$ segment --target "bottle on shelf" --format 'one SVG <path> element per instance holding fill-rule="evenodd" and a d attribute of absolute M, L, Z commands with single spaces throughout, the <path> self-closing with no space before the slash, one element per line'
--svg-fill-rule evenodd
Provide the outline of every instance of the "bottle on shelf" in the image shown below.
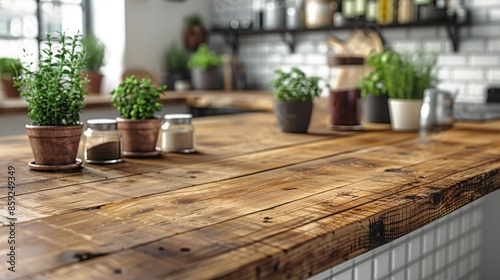
<path fill-rule="evenodd" d="M 395 17 L 394 2 L 396 0 L 379 0 L 378 3 L 378 23 L 384 25 L 393 23 L 394 15 Z"/>
<path fill-rule="evenodd" d="M 355 0 L 355 17 L 358 19 L 365 19 L 366 14 L 366 10 L 367 0 Z"/>
<path fill-rule="evenodd" d="M 377 21 L 378 17 L 378 5 L 377 0 L 368 0 L 366 6 L 365 20 L 373 22 Z"/>
<path fill-rule="evenodd" d="M 358 0 L 343 0 L 342 3 L 342 13 L 345 19 L 354 19 L 356 15 L 356 1 Z"/>
<path fill-rule="evenodd" d="M 413 0 L 399 0 L 398 4 L 398 8 L 397 15 L 398 15 L 397 22 L 401 24 L 404 24 L 409 23 L 414 21 L 414 14 L 415 16 L 414 9 L 414 5 Z"/>

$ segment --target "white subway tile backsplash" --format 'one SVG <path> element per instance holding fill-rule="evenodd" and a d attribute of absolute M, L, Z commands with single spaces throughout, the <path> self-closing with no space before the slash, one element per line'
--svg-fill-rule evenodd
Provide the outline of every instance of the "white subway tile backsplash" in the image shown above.
<path fill-rule="evenodd" d="M 472 69 L 468 68 L 464 68 L 462 69 L 458 68 L 452 72 L 452 79 L 456 80 L 465 81 L 481 81 L 485 79 L 484 70 L 480 68 L 476 68 Z"/>
<path fill-rule="evenodd" d="M 437 28 L 433 27 L 429 27 L 431 28 L 410 28 L 408 31 L 408 37 L 411 39 L 430 39 L 437 38 L 437 34 L 438 34 Z"/>
<path fill-rule="evenodd" d="M 327 64 L 327 59 L 326 55 L 322 54 L 307 54 L 309 55 L 305 55 L 304 60 L 305 63 L 315 65 Z"/>
<path fill-rule="evenodd" d="M 422 239 L 423 242 L 422 247 L 423 251 L 422 252 L 423 254 L 427 254 L 433 251 L 435 247 L 435 238 L 434 231 L 432 231 L 425 234 L 424 235 Z"/>
<path fill-rule="evenodd" d="M 403 243 L 393 249 L 391 253 L 392 253 L 392 262 L 391 266 L 392 270 L 397 270 L 402 267 L 403 267 L 406 262 L 406 245 L 407 244 Z"/>
<path fill-rule="evenodd" d="M 333 276 L 332 280 L 352 280 L 352 272 L 350 271 L 346 271 L 337 275 Z"/>
<path fill-rule="evenodd" d="M 381 254 L 382 255 L 376 257 L 374 261 L 374 280 L 381 279 L 389 274 L 389 259 L 390 257 L 389 252 L 385 252 L 387 253 Z"/>
<path fill-rule="evenodd" d="M 411 262 L 418 259 L 421 255 L 421 240 L 420 236 L 415 238 L 414 238 L 409 242 L 408 247 L 408 261 Z"/>
<path fill-rule="evenodd" d="M 465 66 L 467 63 L 467 57 L 464 55 L 442 55 L 438 56 L 438 62 L 437 60 L 438 65 L 443 66 Z"/>
<path fill-rule="evenodd" d="M 493 68 L 495 69 L 490 69 L 488 72 L 488 81 L 493 82 L 500 82 L 500 68 Z"/>
<path fill-rule="evenodd" d="M 434 259 L 434 255 L 429 255 L 422 260 L 421 264 L 421 274 L 422 278 L 426 278 L 430 276 L 432 273 L 434 268 L 433 265 Z"/>
<path fill-rule="evenodd" d="M 459 255 L 463 257 L 464 256 L 466 256 L 469 252 L 471 248 L 471 239 L 468 235 L 464 237 L 459 241 Z"/>
<path fill-rule="evenodd" d="M 481 261 L 481 255 L 480 251 L 476 251 L 478 252 L 474 252 L 471 257 L 471 263 L 470 263 L 472 271 L 473 270 L 479 268 Z"/>
<path fill-rule="evenodd" d="M 500 63 L 500 55 L 473 55 L 469 57 L 469 64 L 472 66 L 492 66 L 499 65 Z M 499 27 L 499 31 L 500 33 L 500 29 Z"/>
<path fill-rule="evenodd" d="M 407 271 L 406 275 L 408 280 L 417 280 L 421 279 L 420 276 L 420 264 L 418 263 L 416 263 L 412 265 L 407 269 Z"/>
<path fill-rule="evenodd" d="M 496 22 L 500 21 L 500 8 L 493 8 L 489 10 L 489 20 L 492 21 Z"/>
<path fill-rule="evenodd" d="M 396 273 L 391 276 L 390 280 L 405 280 L 405 271 L 403 270 L 401 271 L 400 271 Z"/>
<path fill-rule="evenodd" d="M 356 264 L 356 266 L 354 270 L 354 279 L 357 280 L 367 280 L 371 279 L 372 269 L 372 263 L 371 259 L 360 264 Z"/>
<path fill-rule="evenodd" d="M 460 48 L 460 52 L 477 52 L 479 51 L 484 52 L 486 49 L 486 40 L 484 39 L 473 39 L 475 40 L 469 39 L 462 39 L 460 43 L 459 50 Z"/>
<path fill-rule="evenodd" d="M 330 280 L 332 275 L 331 274 L 331 268 L 320 273 L 308 278 L 308 280 Z"/>
<path fill-rule="evenodd" d="M 495 37 L 499 38 L 500 34 L 498 26 L 494 25 L 478 25 L 470 27 L 470 35 L 473 37 Z"/>
<path fill-rule="evenodd" d="M 495 6 L 499 6 L 499 5 L 498 1 L 494 0 L 468 0 L 470 1 L 465 1 L 466 7 L 476 8 L 479 7 L 486 7 Z"/>
<path fill-rule="evenodd" d="M 435 254 L 435 270 L 440 270 L 445 267 L 446 263 L 447 263 L 446 254 L 446 247 L 444 247 Z"/>
<path fill-rule="evenodd" d="M 500 39 L 490 39 L 488 42 L 488 51 L 495 52 L 500 52 Z"/>

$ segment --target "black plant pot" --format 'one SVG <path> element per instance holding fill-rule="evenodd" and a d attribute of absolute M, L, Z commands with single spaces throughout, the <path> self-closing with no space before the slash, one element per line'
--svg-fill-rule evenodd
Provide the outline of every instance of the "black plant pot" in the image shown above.
<path fill-rule="evenodd" d="M 283 132 L 298 133 L 307 133 L 311 117 L 312 112 L 313 104 L 312 102 L 287 102 L 275 101 L 275 113 L 280 127 Z"/>
<path fill-rule="evenodd" d="M 179 80 L 186 80 L 190 79 L 189 74 L 180 72 L 172 72 L 167 75 L 164 84 L 168 85 L 167 86 L 167 90 L 175 90 L 175 82 Z"/>
<path fill-rule="evenodd" d="M 367 94 L 364 103 L 364 121 L 371 123 L 390 123 L 390 118 L 388 104 L 388 97 L 385 95 L 380 96 L 376 96 L 372 94 Z"/>

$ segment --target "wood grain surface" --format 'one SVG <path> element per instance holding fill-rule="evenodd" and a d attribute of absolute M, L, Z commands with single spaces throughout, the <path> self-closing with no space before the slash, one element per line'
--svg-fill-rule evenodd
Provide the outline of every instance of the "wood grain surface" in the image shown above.
<path fill-rule="evenodd" d="M 0 179 L 6 183 L 7 166 L 16 167 L 16 251 L 18 262 L 15 273 L 9 272 L 2 263 L 0 279 L 304 279 L 332 266 L 391 241 L 425 225 L 491 192 L 500 188 L 500 121 L 484 123 L 457 123 L 453 129 L 428 134 L 392 132 L 385 126 L 367 126 L 362 132 L 337 132 L 328 130 L 326 105 L 317 102 L 309 134 L 289 134 L 280 132 L 273 113 L 253 113 L 195 119 L 197 153 L 187 155 L 170 153 L 147 159 L 126 159 L 123 163 L 112 165 L 85 165 L 80 171 L 59 173 L 30 171 L 27 164 L 33 158 L 25 135 L 0 138 Z M 0 198 L 2 203 L 0 240 L 8 240 L 8 222 L 6 209 L 7 193 L 6 184 L 2 183 Z M 7 246 L 1 245 L 0 256 L 8 253 Z"/>

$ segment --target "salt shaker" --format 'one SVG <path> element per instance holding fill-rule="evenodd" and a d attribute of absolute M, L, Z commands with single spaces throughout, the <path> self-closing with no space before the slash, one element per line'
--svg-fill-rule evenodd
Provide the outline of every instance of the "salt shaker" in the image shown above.
<path fill-rule="evenodd" d="M 122 148 L 122 137 L 121 133 L 117 128 L 117 124 L 116 120 L 110 119 L 92 119 L 87 121 L 87 129 L 84 133 L 85 138 L 84 153 L 86 163 L 105 164 L 117 163 L 122 161 L 122 156 L 121 152 Z"/>
<path fill-rule="evenodd" d="M 191 153 L 195 152 L 194 145 L 194 126 L 191 124 L 192 116 L 191 114 L 168 114 L 164 116 L 164 122 L 162 126 L 162 143 L 161 147 L 163 152 L 170 152 Z"/>

